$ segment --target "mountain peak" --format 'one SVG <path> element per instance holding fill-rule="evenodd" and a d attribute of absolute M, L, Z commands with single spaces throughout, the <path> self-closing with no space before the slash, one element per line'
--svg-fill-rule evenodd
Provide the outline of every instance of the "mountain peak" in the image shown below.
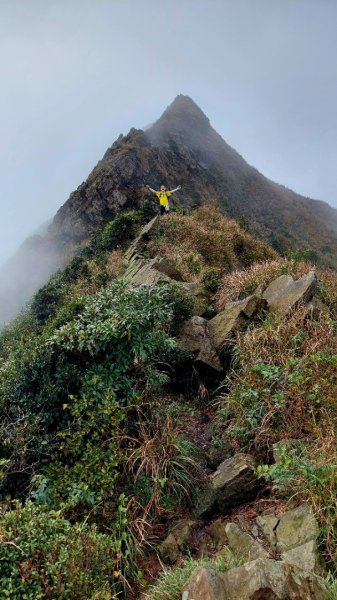
<path fill-rule="evenodd" d="M 179 94 L 167 108 L 157 122 L 149 129 L 150 137 L 156 138 L 158 134 L 179 132 L 180 134 L 185 135 L 189 132 L 194 132 L 197 130 L 200 132 L 204 132 L 211 129 L 210 123 L 208 118 L 193 100 L 188 96 Z"/>
<path fill-rule="evenodd" d="M 179 94 L 167 108 L 164 112 L 161 118 L 174 115 L 182 115 L 195 118 L 207 122 L 209 125 L 209 120 L 205 114 L 193 100 L 193 99 L 188 96 L 181 94 Z"/>

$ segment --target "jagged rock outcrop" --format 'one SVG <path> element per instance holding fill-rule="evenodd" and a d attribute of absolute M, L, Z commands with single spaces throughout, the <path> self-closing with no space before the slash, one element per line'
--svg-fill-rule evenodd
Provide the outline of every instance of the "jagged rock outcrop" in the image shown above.
<path fill-rule="evenodd" d="M 209 330 L 216 348 L 219 352 L 224 351 L 233 338 L 235 333 L 245 328 L 251 319 L 254 317 L 267 306 L 266 301 L 260 297 L 252 295 L 242 300 L 234 302 L 230 302 L 226 304 L 224 310 L 209 321 Z"/>
<path fill-rule="evenodd" d="M 196 493 L 196 513 L 199 517 L 213 514 L 214 512 L 223 510 L 230 505 L 234 505 L 241 502 L 247 501 L 258 486 L 258 480 L 255 471 L 255 460 L 251 455 L 239 453 L 220 464 L 218 468 L 209 478 L 205 485 Z"/>
<path fill-rule="evenodd" d="M 257 559 L 234 569 L 230 570 L 222 576 L 225 586 L 225 592 L 224 599 L 231 600 L 327 600 L 327 592 L 323 581 L 318 577 L 311 573 L 302 572 L 283 563 L 268 559 Z"/>
<path fill-rule="evenodd" d="M 228 545 L 236 557 L 249 561 L 259 558 L 270 558 L 270 555 L 260 542 L 255 539 L 249 534 L 243 531 L 234 523 L 228 523 L 225 529 L 228 541 Z"/>
<path fill-rule="evenodd" d="M 263 294 L 263 298 L 267 303 L 269 311 L 280 316 L 285 316 L 300 303 L 307 303 L 312 299 L 317 289 L 318 284 L 315 272 L 309 272 L 297 280 L 294 281 L 290 275 L 283 275 L 272 281 Z"/>
<path fill-rule="evenodd" d="M 198 567 L 191 575 L 189 580 L 182 589 L 182 600 L 321 600 L 328 600 L 327 590 L 323 580 L 312 573 L 306 572 L 273 560 L 260 558 L 233 569 L 229 570 L 225 573 L 220 573 L 213 569 L 206 567 Z"/>
<path fill-rule="evenodd" d="M 208 367 L 217 371 L 221 372 L 222 368 L 219 357 L 214 345 L 208 329 L 208 322 L 203 318 L 198 316 L 194 316 L 189 320 L 184 323 L 180 331 L 178 339 L 178 346 L 190 353 L 193 357 L 195 363 Z"/>
<path fill-rule="evenodd" d="M 317 547 L 317 539 L 319 531 L 319 526 L 311 508 L 307 504 L 303 504 L 292 510 L 279 515 L 263 515 L 257 518 L 257 523 L 272 548 L 281 557 L 283 561 L 294 565 L 305 570 L 311 571 L 320 570 Z"/>

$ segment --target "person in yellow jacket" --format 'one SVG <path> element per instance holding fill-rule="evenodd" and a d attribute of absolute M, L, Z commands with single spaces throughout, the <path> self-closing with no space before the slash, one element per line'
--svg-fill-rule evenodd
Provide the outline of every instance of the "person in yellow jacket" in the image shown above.
<path fill-rule="evenodd" d="M 169 198 L 171 194 L 181 189 L 180 185 L 174 189 L 172 190 L 166 190 L 166 188 L 163 184 L 160 188 L 160 192 L 153 189 L 148 185 L 146 185 L 147 189 L 152 192 L 158 197 L 159 201 L 160 209 L 160 213 L 161 215 L 168 214 L 170 209 L 169 206 Z"/>

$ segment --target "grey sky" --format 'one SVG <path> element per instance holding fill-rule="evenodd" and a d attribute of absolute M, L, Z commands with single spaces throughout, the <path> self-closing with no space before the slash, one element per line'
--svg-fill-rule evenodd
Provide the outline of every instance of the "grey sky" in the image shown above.
<path fill-rule="evenodd" d="M 189 94 L 209 117 L 213 126 L 247 161 L 269 177 L 303 194 L 325 200 L 337 207 L 337 182 L 335 177 L 337 154 L 337 0 L 170 0 L 0 0 L 0 197 L 1 207 L 0 234 L 0 264 L 41 223 L 50 217 L 87 175 L 119 133 L 126 133 L 132 126 L 142 127 L 155 120 L 178 93 Z"/>

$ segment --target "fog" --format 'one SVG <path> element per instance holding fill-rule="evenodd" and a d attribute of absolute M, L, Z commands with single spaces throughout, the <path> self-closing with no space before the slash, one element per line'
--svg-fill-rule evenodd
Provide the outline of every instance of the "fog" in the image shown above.
<path fill-rule="evenodd" d="M 333 0 L 170 0 L 68 0 L 48 1 L 0 0 L 0 198 L 1 202 L 0 239 L 0 265 L 8 258 L 25 238 L 54 213 L 86 176 L 117 136 L 133 127 L 143 127 L 156 119 L 179 92 L 191 96 L 208 116 L 213 127 L 250 163 L 268 177 L 301 193 L 337 205 L 337 185 L 335 174 L 337 155 L 337 3 Z"/>

